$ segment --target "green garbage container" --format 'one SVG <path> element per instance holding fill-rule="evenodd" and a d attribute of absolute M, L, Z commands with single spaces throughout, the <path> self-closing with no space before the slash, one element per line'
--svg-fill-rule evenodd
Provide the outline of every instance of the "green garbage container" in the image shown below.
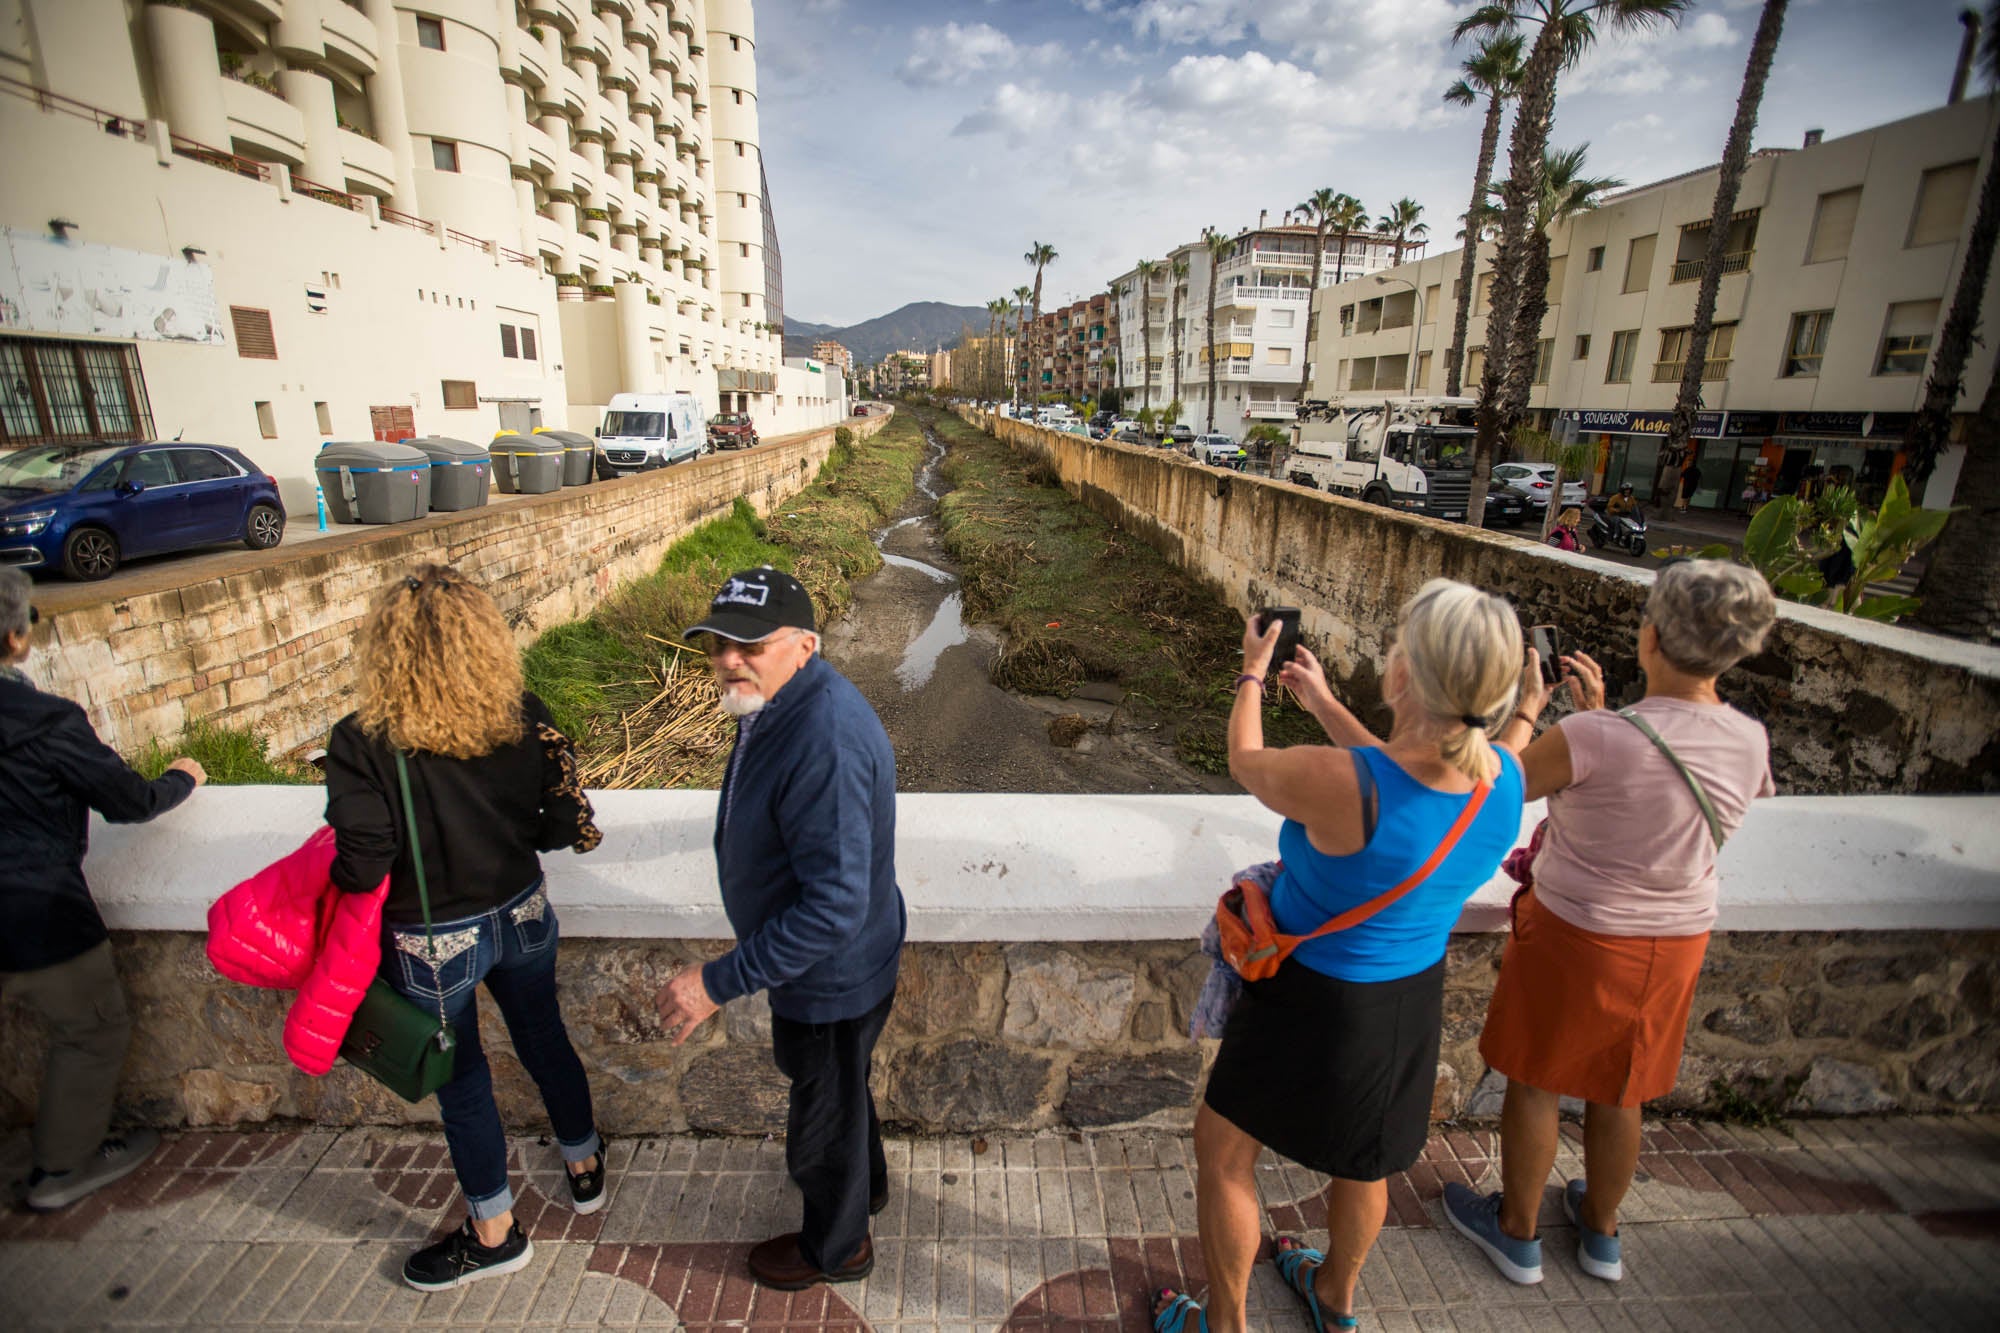
<path fill-rule="evenodd" d="M 435 511 L 457 511 L 484 506 L 488 500 L 492 464 L 488 450 L 470 442 L 441 436 L 413 438 L 405 442 L 427 454 L 431 464 L 430 481 L 431 509 Z"/>
<path fill-rule="evenodd" d="M 431 463 L 428 454 L 407 444 L 357 441 L 328 443 L 316 456 L 315 471 L 331 517 L 338 523 L 385 524 L 423 517 L 430 509 Z"/>
<path fill-rule="evenodd" d="M 561 442 L 564 447 L 562 478 L 562 486 L 569 487 L 588 485 L 593 479 L 595 443 L 591 437 L 571 431 L 543 427 L 535 431 L 536 436 Z"/>
<path fill-rule="evenodd" d="M 513 431 L 502 431 L 496 435 L 490 448 L 494 479 L 503 494 L 543 494 L 560 490 L 562 483 L 565 449 L 562 442 L 539 435 L 523 435 Z"/>

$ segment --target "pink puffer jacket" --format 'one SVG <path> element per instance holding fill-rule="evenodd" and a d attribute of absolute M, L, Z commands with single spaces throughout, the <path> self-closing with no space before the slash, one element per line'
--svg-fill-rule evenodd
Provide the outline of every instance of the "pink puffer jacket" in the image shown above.
<path fill-rule="evenodd" d="M 380 966 L 382 909 L 388 888 L 387 877 L 372 893 L 343 893 L 330 882 L 329 872 L 336 852 L 333 829 L 322 826 L 301 847 L 224 893 L 209 909 L 207 955 L 219 974 L 247 985 L 298 990 L 286 1017 L 283 1040 L 288 1057 L 306 1073 L 321 1076 L 330 1071 L 353 1016 Z"/>

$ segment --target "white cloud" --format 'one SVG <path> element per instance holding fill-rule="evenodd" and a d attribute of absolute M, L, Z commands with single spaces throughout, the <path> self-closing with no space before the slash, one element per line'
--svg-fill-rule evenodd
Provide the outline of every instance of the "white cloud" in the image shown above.
<path fill-rule="evenodd" d="M 940 27 L 918 28 L 913 36 L 911 53 L 897 72 L 897 77 L 911 86 L 926 87 L 956 82 L 977 73 L 1012 69 L 1023 64 L 1049 65 L 1061 60 L 1064 51 L 1057 42 L 1030 46 L 1018 44 L 1005 33 L 983 22 L 962 25 L 951 21 Z"/>
<path fill-rule="evenodd" d="M 1575 68 L 1563 76 L 1559 87 L 1562 95 L 1596 92 L 1618 95 L 1652 94 L 1666 91 L 1687 92 L 1710 84 L 1712 71 L 1731 63 L 1715 57 L 1716 52 L 1745 40 L 1720 13 L 1707 12 L 1677 27 L 1658 27 L 1639 31 L 1604 32 Z M 1694 61 L 1672 59 L 1692 50 L 1705 53 Z M 1691 67 L 1708 67 L 1709 73 L 1691 72 Z M 1740 68 L 1729 71 L 1740 79 Z"/>

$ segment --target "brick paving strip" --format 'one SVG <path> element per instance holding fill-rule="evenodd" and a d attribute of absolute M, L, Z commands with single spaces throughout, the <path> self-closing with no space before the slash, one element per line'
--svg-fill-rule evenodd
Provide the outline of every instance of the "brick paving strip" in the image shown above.
<path fill-rule="evenodd" d="M 725 1330 L 1018 1330 L 1024 1333 L 1136 1333 L 1149 1327 L 1147 1293 L 1161 1285 L 1202 1289 L 1190 1142 L 1170 1132 L 891 1141 L 892 1201 L 875 1225 L 877 1269 L 867 1282 L 788 1295 L 754 1288 L 742 1268 L 750 1243 L 796 1225 L 798 1207 L 776 1141 L 680 1138 L 612 1141 L 609 1206 L 585 1219 L 567 1209 L 556 1152 L 545 1140 L 517 1139 L 512 1146 L 521 1220 L 536 1243 L 536 1261 L 521 1273 L 426 1297 L 397 1278 L 402 1257 L 463 1215 L 436 1130 L 357 1129 L 174 1135 L 148 1167 L 63 1214 L 0 1213 L 0 1280 L 9 1328 L 216 1328 L 566 1325 Z M 2000 1326 L 2000 1116 L 1800 1122 L 1782 1131 L 1680 1121 L 1648 1123 L 1641 1175 L 1625 1209 L 1626 1282 L 1608 1285 L 1581 1274 L 1553 1190 L 1544 1202 L 1545 1283 L 1531 1289 L 1509 1285 L 1440 1221 L 1438 1196 L 1447 1180 L 1493 1183 L 1495 1134 L 1449 1127 L 1432 1138 L 1420 1162 L 1392 1181 L 1388 1228 L 1362 1276 L 1364 1329 L 1990 1330 Z M 1287 1230 L 1324 1243 L 1324 1179 L 1267 1156 L 1258 1175 L 1271 1235 Z M 1297 1332 L 1310 1326 L 1269 1265 L 1261 1263 L 1251 1296 L 1252 1326 Z M 1580 1136 L 1568 1125 L 1555 1176 L 1581 1174 Z M 0 1171 L 25 1171 L 25 1135 L 0 1140 Z"/>

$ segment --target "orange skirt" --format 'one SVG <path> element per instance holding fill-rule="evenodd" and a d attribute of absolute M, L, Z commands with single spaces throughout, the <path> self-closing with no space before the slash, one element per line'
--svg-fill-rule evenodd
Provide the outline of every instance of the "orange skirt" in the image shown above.
<path fill-rule="evenodd" d="M 1508 940 L 1480 1042 L 1481 1056 L 1511 1081 L 1604 1105 L 1635 1106 L 1671 1092 L 1676 1084 L 1694 992 L 1709 936 L 1628 937 L 1594 933 L 1571 924 L 1540 904 L 1529 889 L 1516 899 L 1514 929 Z"/>

